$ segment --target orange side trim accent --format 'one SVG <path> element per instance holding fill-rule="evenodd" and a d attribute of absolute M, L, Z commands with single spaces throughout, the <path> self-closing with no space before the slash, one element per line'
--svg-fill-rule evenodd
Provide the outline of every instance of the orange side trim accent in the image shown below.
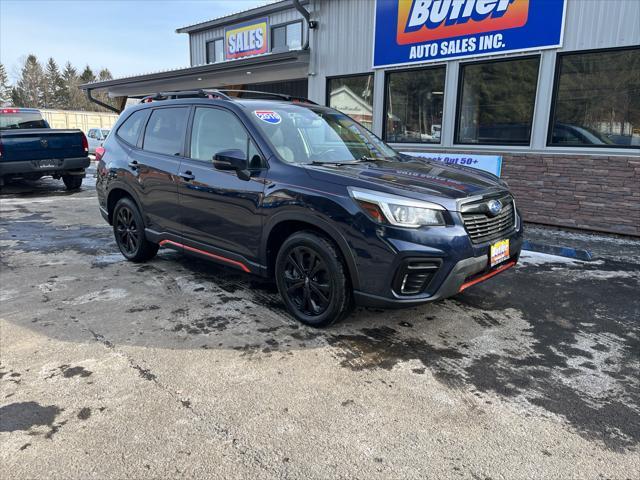
<path fill-rule="evenodd" d="M 491 271 L 484 275 L 468 282 L 462 284 L 459 290 L 461 292 L 466 289 L 476 284 L 486 280 L 512 267 L 516 265 L 516 261 L 512 259 L 512 261 L 500 267 L 495 270 Z"/>
<path fill-rule="evenodd" d="M 192 247 L 176 242 L 169 240 L 162 240 L 158 245 L 163 246 L 168 243 L 185 249 L 186 250 L 201 254 L 215 259 L 220 261 L 234 265 L 240 268 L 247 273 L 251 273 L 250 269 L 247 266 L 240 262 L 217 255 Z"/>

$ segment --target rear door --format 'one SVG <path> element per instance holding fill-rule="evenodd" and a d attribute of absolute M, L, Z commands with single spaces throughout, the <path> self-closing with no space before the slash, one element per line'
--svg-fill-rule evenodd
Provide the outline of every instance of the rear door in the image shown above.
<path fill-rule="evenodd" d="M 179 194 L 184 235 L 186 239 L 239 255 L 250 260 L 257 260 L 262 230 L 262 218 L 259 212 L 265 184 L 266 165 L 261 154 L 239 118 L 233 113 L 225 109 L 212 107 L 196 107 L 193 116 L 191 131 L 188 141 L 189 147 L 189 158 L 182 159 L 179 183 Z M 245 152 L 251 167 L 251 180 L 240 180 L 236 172 L 215 170 L 212 160 L 216 153 L 230 149 L 238 149 Z"/>
<path fill-rule="evenodd" d="M 190 107 L 161 107 L 153 109 L 150 115 L 142 138 L 141 149 L 131 149 L 129 167 L 137 178 L 139 195 L 147 226 L 158 233 L 166 232 L 179 235 L 181 229 L 177 187 L 177 177 L 180 161 L 184 157 L 185 139 Z"/>

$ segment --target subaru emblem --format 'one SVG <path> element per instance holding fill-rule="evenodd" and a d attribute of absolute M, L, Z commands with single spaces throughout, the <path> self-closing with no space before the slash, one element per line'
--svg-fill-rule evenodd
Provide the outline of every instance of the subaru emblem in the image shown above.
<path fill-rule="evenodd" d="M 501 211 L 503 206 L 501 202 L 498 200 L 490 200 L 487 204 L 488 209 L 491 215 L 494 216 L 498 215 Z"/>

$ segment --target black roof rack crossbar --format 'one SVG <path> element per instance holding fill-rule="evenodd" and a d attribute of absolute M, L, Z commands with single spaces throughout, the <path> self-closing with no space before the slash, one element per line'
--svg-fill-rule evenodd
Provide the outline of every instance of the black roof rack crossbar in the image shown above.
<path fill-rule="evenodd" d="M 198 90 L 190 90 L 178 91 L 160 92 L 142 98 L 141 103 L 182 98 L 204 98 L 232 100 L 232 98 L 225 94 L 217 90 L 208 90 L 200 89 Z"/>
<path fill-rule="evenodd" d="M 292 95 L 251 90 L 231 89 L 200 89 L 198 90 L 189 90 L 179 91 L 159 92 L 153 95 L 147 96 L 141 99 L 141 103 L 145 103 L 149 102 L 185 98 L 207 98 L 214 99 L 233 100 L 237 98 L 250 98 L 257 99 L 267 97 L 271 97 L 287 101 L 306 103 L 316 105 L 316 103 L 306 98 Z M 238 95 L 228 95 L 229 93 Z"/>
<path fill-rule="evenodd" d="M 238 93 L 237 98 L 253 98 L 250 96 L 254 95 L 260 97 L 274 97 L 288 101 L 297 102 L 302 102 L 316 105 L 318 104 L 304 97 L 288 95 L 288 94 L 275 93 L 260 91 L 253 90 L 231 89 L 219 89 L 218 92 L 225 93 Z"/>

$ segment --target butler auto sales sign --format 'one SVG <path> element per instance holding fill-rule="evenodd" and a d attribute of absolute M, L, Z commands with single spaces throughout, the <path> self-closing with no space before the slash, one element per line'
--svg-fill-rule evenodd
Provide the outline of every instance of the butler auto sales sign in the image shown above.
<path fill-rule="evenodd" d="M 447 59 L 559 47 L 562 41 L 566 0 L 377 0 L 375 30 L 373 67 L 440 61 Z"/>

